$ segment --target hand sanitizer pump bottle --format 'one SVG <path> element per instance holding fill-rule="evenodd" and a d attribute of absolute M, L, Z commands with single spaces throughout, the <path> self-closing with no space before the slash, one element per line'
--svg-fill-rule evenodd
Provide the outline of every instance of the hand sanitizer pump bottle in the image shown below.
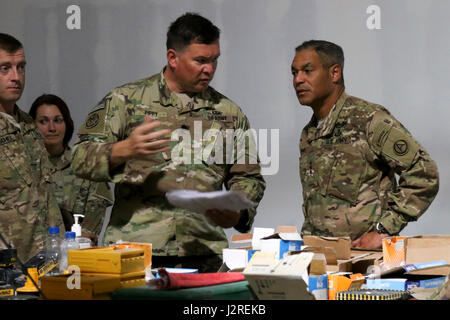
<path fill-rule="evenodd" d="M 86 248 L 90 248 L 91 246 L 91 240 L 88 238 L 82 237 L 81 234 L 82 234 L 81 230 L 81 226 L 79 223 L 79 217 L 84 217 L 84 215 L 80 214 L 74 214 L 75 223 L 72 226 L 71 231 L 76 233 L 76 242 L 79 244 L 80 248 L 81 249 Z"/>

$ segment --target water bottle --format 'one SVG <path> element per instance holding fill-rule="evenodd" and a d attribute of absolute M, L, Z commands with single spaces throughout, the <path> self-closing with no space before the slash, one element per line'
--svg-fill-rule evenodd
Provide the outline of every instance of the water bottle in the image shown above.
<path fill-rule="evenodd" d="M 61 245 L 60 256 L 60 265 L 59 269 L 60 273 L 64 273 L 67 270 L 68 266 L 68 252 L 69 250 L 78 249 L 80 248 L 78 243 L 77 243 L 75 239 L 76 237 L 76 233 L 74 232 L 66 232 L 65 234 L 65 238 L 62 243 Z"/>
<path fill-rule="evenodd" d="M 50 227 L 49 230 L 49 234 L 47 235 L 45 252 L 46 256 L 45 257 L 48 262 L 51 258 L 56 266 L 45 275 L 55 275 L 60 273 L 58 271 L 60 259 L 60 253 L 61 239 L 59 235 L 59 227 Z"/>

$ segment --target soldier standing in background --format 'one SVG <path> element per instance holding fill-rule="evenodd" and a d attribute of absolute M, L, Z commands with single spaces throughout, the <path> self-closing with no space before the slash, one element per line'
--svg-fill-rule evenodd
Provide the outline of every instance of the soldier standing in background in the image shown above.
<path fill-rule="evenodd" d="M 256 213 L 256 207 L 239 212 L 210 210 L 204 215 L 171 206 L 165 198 L 165 192 L 176 189 L 189 189 L 201 191 L 216 191 L 225 188 L 243 192 L 248 199 L 257 203 L 261 200 L 265 187 L 257 157 L 253 155 L 254 164 L 249 161 L 252 156 L 247 148 L 245 154 L 245 163 L 219 161 L 211 163 L 205 161 L 185 163 L 171 159 L 168 135 L 172 132 L 182 129 L 190 133 L 190 137 L 196 137 L 195 129 L 201 123 L 201 138 L 208 129 L 224 130 L 230 129 L 247 131 L 250 126 L 247 118 L 236 104 L 209 86 L 215 72 L 220 53 L 219 40 L 220 30 L 208 20 L 196 14 L 187 13 L 172 23 L 167 34 L 167 64 L 159 74 L 118 87 L 110 92 L 90 113 L 78 133 L 80 139 L 74 146 L 72 168 L 79 177 L 100 181 L 116 182 L 114 203 L 109 224 L 105 233 L 105 243 L 121 240 L 152 243 L 152 266 L 197 268 L 201 272 L 216 272 L 222 264 L 222 249 L 229 246 L 223 228 L 233 227 L 242 232 L 249 232 Z M 193 141 L 193 145 L 204 145 L 209 141 Z"/>
<path fill-rule="evenodd" d="M 25 68 L 26 62 L 24 50 L 22 44 L 12 36 L 1 33 L 0 38 L 0 231 L 13 248 L 17 249 L 18 257 L 24 262 L 43 249 L 49 226 L 56 226 L 60 228 L 61 235 L 64 230 L 63 221 L 56 200 L 49 191 L 51 187 L 51 166 L 44 146 L 42 137 L 35 125 L 33 119 L 16 105 L 17 100 L 21 97 L 25 83 Z M 5 246 L 2 242 L 0 246 Z"/>
<path fill-rule="evenodd" d="M 52 175 L 55 185 L 54 194 L 57 200 L 63 219 L 66 230 L 70 230 L 74 222 L 74 214 L 81 214 L 85 217 L 80 220 L 82 231 L 82 236 L 89 238 L 95 245 L 101 232 L 106 212 L 106 208 L 113 204 L 112 193 L 107 182 L 101 182 L 99 183 L 84 179 L 77 178 L 71 169 L 72 151 L 69 145 L 74 130 L 74 126 L 68 106 L 60 97 L 52 94 L 44 94 L 36 98 L 29 111 L 29 115 L 33 118 L 44 139 L 44 144 L 49 155 L 49 160 L 54 166 L 54 170 Z"/>
<path fill-rule="evenodd" d="M 310 40 L 297 47 L 292 66 L 293 83 L 299 102 L 312 108 L 314 113 L 311 120 L 302 131 L 300 142 L 300 174 L 303 190 L 303 209 L 305 220 L 302 229 L 302 235 L 337 236 L 349 236 L 352 240 L 352 247 L 371 249 L 380 248 L 382 239 L 391 235 L 396 235 L 411 221 L 416 221 L 427 209 L 437 194 L 439 185 L 437 166 L 425 150 L 400 123 L 382 106 L 348 95 L 345 91 L 343 74 L 344 58 L 342 49 L 334 43 L 317 40 Z M 397 183 L 396 174 L 400 177 Z"/>

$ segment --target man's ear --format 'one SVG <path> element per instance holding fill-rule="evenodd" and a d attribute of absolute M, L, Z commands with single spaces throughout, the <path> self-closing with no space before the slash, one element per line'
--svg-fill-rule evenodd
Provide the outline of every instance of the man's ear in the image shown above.
<path fill-rule="evenodd" d="M 341 81 L 342 77 L 342 67 L 337 64 L 335 64 L 331 66 L 329 70 L 331 78 L 333 82 L 334 83 L 338 83 Z"/>
<path fill-rule="evenodd" d="M 177 52 L 173 49 L 169 49 L 167 52 L 167 58 L 168 64 L 171 69 L 175 69 L 178 63 L 178 57 Z"/>

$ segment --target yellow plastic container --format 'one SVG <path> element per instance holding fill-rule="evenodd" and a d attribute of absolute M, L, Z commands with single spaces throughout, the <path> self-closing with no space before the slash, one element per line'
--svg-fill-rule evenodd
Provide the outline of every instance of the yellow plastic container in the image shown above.
<path fill-rule="evenodd" d="M 152 250 L 152 244 L 150 243 L 129 242 L 124 243 L 112 244 L 109 246 L 117 249 L 128 248 L 133 248 L 144 249 L 145 267 L 146 268 L 150 266 L 151 268 Z"/>
<path fill-rule="evenodd" d="M 46 276 L 41 279 L 41 289 L 45 296 L 50 300 L 98 300 L 96 299 L 105 300 L 110 299 L 110 294 L 117 289 L 121 288 L 120 282 L 120 278 L 116 276 L 104 275 L 92 275 L 80 274 L 80 284 L 79 288 L 72 288 L 68 285 L 69 277 L 73 277 L 75 275 L 68 275 Z"/>
<path fill-rule="evenodd" d="M 123 274 L 112 274 L 90 273 L 82 273 L 85 275 L 89 275 L 93 276 L 100 275 L 105 275 L 117 278 L 120 280 L 120 288 L 130 288 L 139 286 L 143 286 L 146 284 L 145 277 L 145 271 L 140 271 L 136 272 L 132 272 Z"/>
<path fill-rule="evenodd" d="M 114 274 L 122 274 L 141 271 L 144 271 L 145 267 L 145 263 L 144 250 L 136 248 L 123 248 L 123 249 L 108 247 L 110 248 L 90 248 L 74 250 L 70 250 L 68 253 L 68 266 L 74 265 L 80 268 L 81 273 L 91 273 Z"/>

